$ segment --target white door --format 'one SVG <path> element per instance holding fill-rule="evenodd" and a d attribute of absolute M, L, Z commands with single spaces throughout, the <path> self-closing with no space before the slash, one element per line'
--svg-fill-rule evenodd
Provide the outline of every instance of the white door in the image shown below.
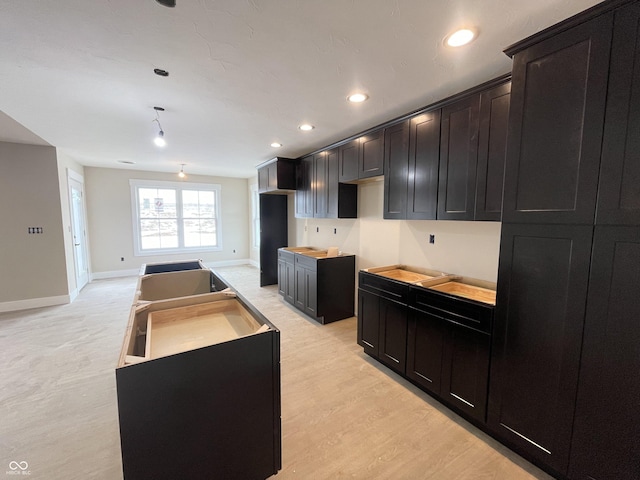
<path fill-rule="evenodd" d="M 68 175 L 70 202 L 72 234 L 76 279 L 76 287 L 78 292 L 88 283 L 89 273 L 87 258 L 87 249 L 85 219 L 84 196 L 84 187 L 83 178 L 70 170 Z"/>

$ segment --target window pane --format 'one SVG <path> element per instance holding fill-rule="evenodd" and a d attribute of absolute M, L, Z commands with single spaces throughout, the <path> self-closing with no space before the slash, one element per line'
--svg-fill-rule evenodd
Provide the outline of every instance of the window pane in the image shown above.
<path fill-rule="evenodd" d="M 217 246 L 217 239 L 215 225 L 215 221 L 212 219 L 204 219 L 200 220 L 196 219 L 184 219 L 184 231 L 185 247 L 192 247 Z"/>
<path fill-rule="evenodd" d="M 141 249 L 144 250 L 166 248 L 178 248 L 177 220 L 161 220 L 141 219 L 140 223 L 141 241 Z"/>
<path fill-rule="evenodd" d="M 171 189 L 143 188 L 138 188 L 140 218 L 176 218 L 177 213 L 176 206 L 176 191 Z"/>

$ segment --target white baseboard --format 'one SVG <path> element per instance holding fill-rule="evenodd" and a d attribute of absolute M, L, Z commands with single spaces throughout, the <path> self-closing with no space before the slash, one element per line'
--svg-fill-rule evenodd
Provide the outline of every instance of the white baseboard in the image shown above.
<path fill-rule="evenodd" d="M 249 264 L 257 268 L 260 268 L 260 263 L 258 261 L 250 259 L 249 262 Z"/>
<path fill-rule="evenodd" d="M 245 265 L 250 263 L 250 259 L 240 259 L 238 260 L 229 260 L 219 261 L 207 262 L 203 262 L 207 267 L 211 268 L 227 266 Z"/>
<path fill-rule="evenodd" d="M 70 295 L 59 295 L 61 296 L 46 297 L 22 300 L 5 302 L 0 303 L 0 312 L 7 312 L 52 306 L 58 305 L 62 305 L 70 303 Z"/>
<path fill-rule="evenodd" d="M 136 269 L 122 270 L 99 272 L 92 272 L 90 277 L 91 281 L 96 280 L 114 278 L 133 276 L 139 275 L 140 269 L 138 268 Z"/>

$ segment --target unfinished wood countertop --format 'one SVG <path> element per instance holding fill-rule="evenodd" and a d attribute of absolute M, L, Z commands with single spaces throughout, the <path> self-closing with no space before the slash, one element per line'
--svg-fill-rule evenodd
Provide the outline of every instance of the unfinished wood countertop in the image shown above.
<path fill-rule="evenodd" d="M 428 287 L 430 289 L 457 296 L 470 299 L 492 305 L 495 305 L 496 301 L 496 291 L 455 281 L 450 281 L 448 282 Z"/>

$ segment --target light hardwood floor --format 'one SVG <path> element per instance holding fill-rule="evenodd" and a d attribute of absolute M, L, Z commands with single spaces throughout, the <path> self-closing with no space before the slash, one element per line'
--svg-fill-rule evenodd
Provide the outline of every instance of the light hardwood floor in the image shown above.
<path fill-rule="evenodd" d="M 250 265 L 216 269 L 281 330 L 283 470 L 273 479 L 501 479 L 510 480 L 551 478 L 435 401 L 412 385 L 365 355 L 356 343 L 356 317 L 322 326 L 296 311 L 278 297 L 276 286 L 258 288 L 258 270 Z M 135 287 L 135 277 L 91 282 L 71 305 L 0 314 L 0 477 L 12 461 L 28 461 L 31 478 L 51 480 L 122 479 L 114 372 Z"/>

